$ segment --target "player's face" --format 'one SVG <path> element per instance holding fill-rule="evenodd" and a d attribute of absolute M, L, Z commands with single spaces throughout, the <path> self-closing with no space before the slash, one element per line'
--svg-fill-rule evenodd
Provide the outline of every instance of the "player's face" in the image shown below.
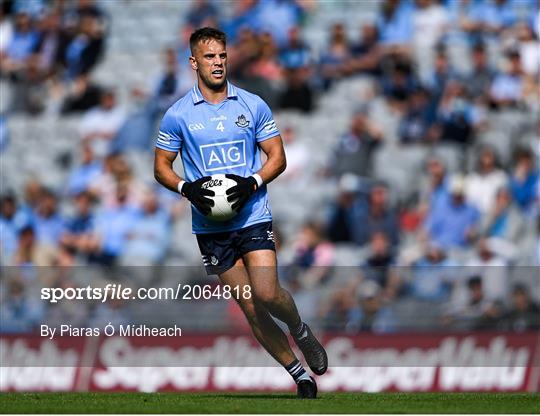
<path fill-rule="evenodd" d="M 190 60 L 193 69 L 197 71 L 200 78 L 207 87 L 214 90 L 219 90 L 226 84 L 227 54 L 224 44 L 215 40 L 211 40 L 206 42 L 200 42 L 198 46 L 196 47 Z"/>

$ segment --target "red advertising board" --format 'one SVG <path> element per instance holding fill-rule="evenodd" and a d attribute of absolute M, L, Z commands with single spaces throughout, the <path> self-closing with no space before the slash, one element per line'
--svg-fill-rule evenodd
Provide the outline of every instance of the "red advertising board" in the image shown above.
<path fill-rule="evenodd" d="M 35 336 L 3 336 L 0 340 L 0 390 L 5 391 L 207 391 L 275 391 L 292 390 L 294 386 L 288 374 L 274 363 L 250 335 L 184 334 L 180 337 L 59 337 L 52 340 Z M 318 378 L 319 389 L 325 391 L 540 391 L 539 333 L 511 334 L 478 333 L 474 334 L 423 334 L 363 335 L 353 336 L 333 334 L 322 338 L 329 355 L 330 367 L 326 375 Z"/>

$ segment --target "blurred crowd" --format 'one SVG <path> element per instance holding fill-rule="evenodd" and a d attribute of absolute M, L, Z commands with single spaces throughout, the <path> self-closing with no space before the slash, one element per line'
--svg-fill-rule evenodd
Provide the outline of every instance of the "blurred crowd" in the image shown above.
<path fill-rule="evenodd" d="M 5 158 L 9 151 L 3 117 L 18 114 L 80 115 L 76 158 L 58 161 L 70 171 L 68 182 L 46 187 L 37 176 L 28 179 L 23 190 L 3 184 L 0 205 L 1 266 L 17 266 L 20 277 L 3 281 L 2 330 L 24 331 L 33 327 L 45 313 L 39 305 L 27 305 L 38 266 L 157 266 L 166 264 L 174 224 L 189 217 L 187 202 L 153 183 L 140 181 L 126 155 L 126 151 L 151 152 L 156 125 L 164 111 L 193 85 L 194 76 L 187 63 L 189 34 L 199 26 L 216 26 L 228 33 L 229 75 L 236 84 L 262 96 L 276 112 L 299 112 L 316 117 L 317 103 L 337 84 L 364 77 L 372 84 L 368 101 L 359 104 L 347 131 L 334 131 L 334 151 L 315 179 L 336 185 L 337 194 L 325 200 L 325 217 L 307 220 L 297 235 L 281 236 L 281 252 L 287 253 L 282 272 L 283 283 L 294 293 L 302 310 L 322 327 L 331 330 L 386 332 L 423 326 L 421 320 L 403 325 L 400 314 L 429 315 L 425 328 L 524 330 L 540 328 L 540 237 L 540 121 L 540 14 L 537 0 L 382 0 L 373 19 L 351 29 L 339 21 L 329 27 L 327 46 L 317 51 L 303 37 L 320 5 L 310 0 L 238 0 L 225 12 L 218 1 L 196 0 L 180 21 L 178 42 L 163 49 L 162 67 L 152 86 L 132 88 L 128 105 L 118 99 L 118 90 L 94 82 L 93 71 L 107 56 L 107 33 L 114 20 L 102 5 L 92 0 L 61 1 L 17 0 L 0 3 L 0 75 L 13 89 L 7 113 L 0 117 L 0 155 Z M 375 179 L 376 156 L 390 141 L 381 122 L 372 117 L 369 102 L 382 98 L 388 118 L 398 118 L 397 140 L 400 147 L 423 146 L 432 150 L 419 176 L 410 172 L 413 193 L 398 196 L 390 183 Z M 288 170 L 280 182 L 295 183 L 311 163 L 311 149 L 297 140 L 294 126 L 280 125 L 288 157 Z M 508 154 L 501 154 L 499 148 L 478 142 L 478 138 L 507 114 L 519 114 L 525 121 L 520 135 L 511 144 Z M 459 166 L 451 168 L 436 150 L 441 145 L 453 146 L 460 154 Z M 345 268 L 339 261 L 341 247 L 358 248 L 358 262 Z M 464 50 L 469 64 L 456 68 L 449 53 L 457 45 Z M 65 276 L 56 274 L 45 283 L 63 287 L 76 284 Z"/>

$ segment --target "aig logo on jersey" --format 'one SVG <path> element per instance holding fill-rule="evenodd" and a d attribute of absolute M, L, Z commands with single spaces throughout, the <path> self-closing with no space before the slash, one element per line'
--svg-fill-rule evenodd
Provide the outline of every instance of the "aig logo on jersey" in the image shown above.
<path fill-rule="evenodd" d="M 245 146 L 245 140 L 237 140 L 235 141 L 231 141 L 219 143 L 203 145 L 199 145 L 200 149 L 201 158 L 204 164 L 205 171 L 210 172 L 222 170 L 246 165 Z"/>

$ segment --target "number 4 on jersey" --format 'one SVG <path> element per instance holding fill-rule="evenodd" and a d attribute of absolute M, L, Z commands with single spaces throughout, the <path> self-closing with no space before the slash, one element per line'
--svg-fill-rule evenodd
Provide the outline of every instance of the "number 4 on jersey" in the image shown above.
<path fill-rule="evenodd" d="M 216 130 L 218 130 L 222 132 L 225 130 L 223 129 L 225 129 L 222 121 L 220 121 L 216 127 Z"/>

